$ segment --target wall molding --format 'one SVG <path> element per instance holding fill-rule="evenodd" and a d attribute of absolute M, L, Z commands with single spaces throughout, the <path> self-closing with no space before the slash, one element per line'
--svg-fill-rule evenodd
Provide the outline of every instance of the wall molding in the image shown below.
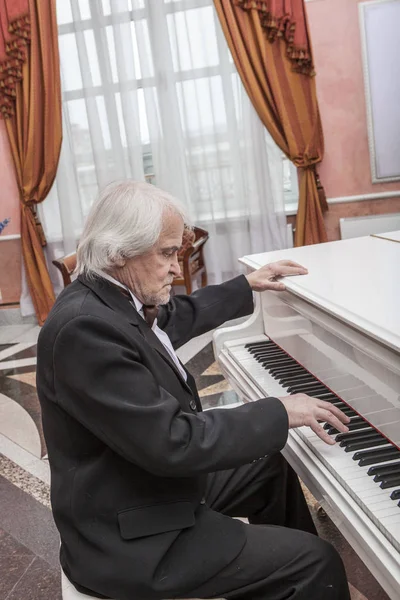
<path fill-rule="evenodd" d="M 4 241 L 8 241 L 22 238 L 20 234 L 11 234 L 9 235 L 0 235 L 0 242 Z"/>
<path fill-rule="evenodd" d="M 394 191 L 377 193 L 356 195 L 346 196 L 339 197 L 327 198 L 328 205 L 332 205 L 336 204 L 354 202 L 364 201 L 379 200 L 393 198 L 400 198 L 400 190 Z M 298 207 L 298 201 L 294 202 L 285 204 L 285 216 L 293 216 L 297 215 Z"/>
<path fill-rule="evenodd" d="M 338 197 L 328 198 L 327 200 L 328 204 L 337 204 L 342 203 L 363 201 L 383 199 L 394 198 L 400 198 L 400 190 L 394 191 L 377 193 L 356 195 Z"/>

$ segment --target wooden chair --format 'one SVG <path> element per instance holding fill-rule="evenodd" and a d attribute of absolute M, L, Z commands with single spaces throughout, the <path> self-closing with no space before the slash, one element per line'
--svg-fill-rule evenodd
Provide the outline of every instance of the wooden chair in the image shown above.
<path fill-rule="evenodd" d="M 207 231 L 198 227 L 191 229 L 187 229 L 184 234 L 182 246 L 178 254 L 178 259 L 181 270 L 181 277 L 174 278 L 173 282 L 173 286 L 185 286 L 187 294 L 191 294 L 193 287 L 193 280 L 201 276 L 201 287 L 207 286 L 207 273 L 204 258 L 204 245 L 210 236 Z"/>
<path fill-rule="evenodd" d="M 65 287 L 71 283 L 71 276 L 76 267 L 77 261 L 77 256 L 75 252 L 60 258 L 52 261 L 52 262 L 57 268 L 61 273 L 63 279 L 64 287 Z"/>

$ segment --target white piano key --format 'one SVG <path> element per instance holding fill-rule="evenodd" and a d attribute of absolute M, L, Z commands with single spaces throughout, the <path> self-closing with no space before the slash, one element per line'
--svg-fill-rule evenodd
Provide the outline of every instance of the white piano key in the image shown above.
<path fill-rule="evenodd" d="M 397 502 L 391 499 L 389 494 L 387 498 L 379 497 L 375 496 L 370 498 L 372 499 L 366 501 L 367 504 L 369 509 L 372 510 L 375 508 L 390 508 L 394 505 L 397 505 Z M 399 509 L 400 507 L 396 507 Z"/>
<path fill-rule="evenodd" d="M 384 508 L 371 508 L 372 511 L 376 518 L 381 520 L 385 517 L 390 517 L 394 516 L 399 515 L 400 511 L 400 507 L 393 503 L 392 507 Z"/>
<path fill-rule="evenodd" d="M 393 516 L 382 517 L 381 520 L 382 524 L 388 527 L 395 524 L 400 524 L 400 508 L 399 506 L 398 514 Z"/>

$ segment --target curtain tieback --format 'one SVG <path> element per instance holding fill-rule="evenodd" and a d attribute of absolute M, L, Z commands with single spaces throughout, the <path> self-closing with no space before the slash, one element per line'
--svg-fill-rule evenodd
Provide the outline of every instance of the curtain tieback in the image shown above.
<path fill-rule="evenodd" d="M 23 201 L 23 207 L 25 212 L 27 211 L 31 212 L 33 223 L 37 232 L 38 238 L 40 243 L 42 247 L 47 247 L 47 242 L 46 237 L 41 223 L 37 213 L 37 204 L 35 200 L 31 200 L 27 201 Z"/>
<path fill-rule="evenodd" d="M 318 161 L 312 162 L 301 166 L 295 163 L 297 167 L 305 171 L 309 170 L 308 171 L 312 172 L 315 179 L 316 187 L 320 206 L 322 211 L 325 212 L 328 210 L 328 207 L 325 190 L 320 180 L 316 167 L 320 160 L 319 158 Z"/>

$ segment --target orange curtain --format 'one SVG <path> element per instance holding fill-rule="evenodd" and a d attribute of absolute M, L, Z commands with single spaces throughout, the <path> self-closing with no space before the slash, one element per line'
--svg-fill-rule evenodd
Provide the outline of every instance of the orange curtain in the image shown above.
<path fill-rule="evenodd" d="M 327 237 L 322 212 L 327 209 L 326 198 L 316 172 L 316 165 L 323 159 L 324 143 L 316 93 L 311 46 L 309 38 L 305 9 L 303 0 L 214 0 L 217 12 L 237 69 L 248 94 L 260 118 L 277 144 L 298 169 L 299 179 L 299 204 L 296 225 L 295 245 L 306 245 L 327 241 Z"/>
<path fill-rule="evenodd" d="M 21 198 L 21 229 L 22 251 L 29 289 L 39 324 L 43 323 L 55 299 L 43 251 L 45 239 L 36 215 L 36 206 L 46 198 L 55 178 L 62 140 L 61 96 L 55 0 L 0 0 L 0 111 L 5 120 Z"/>

